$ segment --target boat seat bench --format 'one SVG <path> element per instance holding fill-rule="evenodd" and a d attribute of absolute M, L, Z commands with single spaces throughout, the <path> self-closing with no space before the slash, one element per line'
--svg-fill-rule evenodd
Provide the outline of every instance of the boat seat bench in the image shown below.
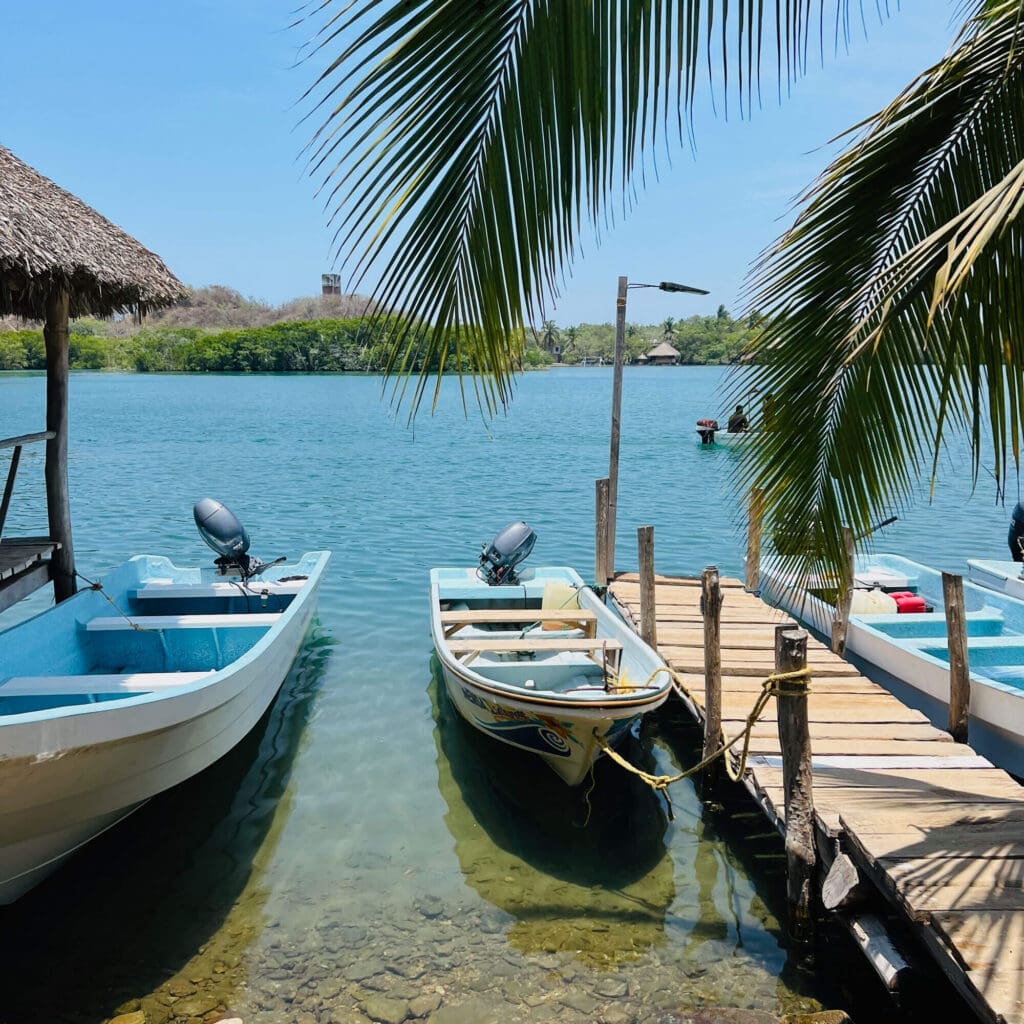
<path fill-rule="evenodd" d="M 160 600 L 218 598 L 227 599 L 236 599 L 240 597 L 259 598 L 264 591 L 273 596 L 293 596 L 300 592 L 306 581 L 302 580 L 283 583 L 275 581 L 258 581 L 245 585 L 224 581 L 214 582 L 207 584 L 195 584 L 151 581 L 128 593 L 131 598 L 140 600 L 153 599 Z"/>
<path fill-rule="evenodd" d="M 192 684 L 213 675 L 213 670 L 198 672 L 134 673 L 112 674 L 35 676 L 12 677 L 0 681 L 0 697 L 110 693 L 144 693 Z"/>
<path fill-rule="evenodd" d="M 453 640 L 448 643 L 449 650 L 456 656 L 465 655 L 464 664 L 482 653 L 584 653 L 592 657 L 598 654 L 606 653 L 616 670 L 621 657 L 622 643 L 613 639 L 579 638 L 558 638 L 511 638 L 503 639 L 477 638 L 462 640 Z"/>
<path fill-rule="evenodd" d="M 445 636 L 449 637 L 463 626 L 508 623 L 530 625 L 537 623 L 564 623 L 567 628 L 580 628 L 588 638 L 595 638 L 597 618 L 593 611 L 577 609 L 477 609 L 461 611 L 444 611 L 440 613 Z"/>
<path fill-rule="evenodd" d="M 273 612 L 238 614 L 127 616 L 96 617 L 85 622 L 85 630 L 91 632 L 100 631 L 186 629 L 190 628 L 203 629 L 241 627 L 271 627 L 279 618 L 281 613 Z"/>

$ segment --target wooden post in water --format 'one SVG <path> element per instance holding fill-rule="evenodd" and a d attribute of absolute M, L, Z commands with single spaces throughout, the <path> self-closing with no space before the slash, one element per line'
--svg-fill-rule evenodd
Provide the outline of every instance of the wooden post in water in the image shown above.
<path fill-rule="evenodd" d="M 705 715 L 702 760 L 714 754 L 722 743 L 721 722 L 722 705 L 721 685 L 720 615 L 722 602 L 719 573 L 716 566 L 708 566 L 702 573 L 701 581 L 702 587 L 701 606 L 703 621 L 705 679 L 705 696 L 704 703 Z M 704 768 L 700 782 L 701 794 L 706 798 L 714 791 L 721 773 L 721 761 L 716 760 Z"/>
<path fill-rule="evenodd" d="M 956 742 L 968 743 L 968 724 L 970 697 L 970 676 L 962 576 L 943 572 L 942 577 L 948 644 L 950 685 L 948 711 L 948 730 Z"/>
<path fill-rule="evenodd" d="M 623 368 L 625 356 L 625 325 L 628 278 L 621 275 L 618 280 L 613 378 L 613 387 L 610 440 L 608 511 L 607 516 L 606 564 L 607 580 L 614 574 L 615 547 L 617 518 L 617 509 Z"/>
<path fill-rule="evenodd" d="M 747 554 L 745 572 L 745 586 L 748 591 L 757 591 L 759 587 L 760 561 L 764 492 L 761 488 L 753 487 L 750 492 L 749 503 Z"/>
<path fill-rule="evenodd" d="M 782 758 L 786 834 L 785 843 L 787 862 L 787 893 L 790 935 L 798 947 L 807 948 L 813 941 L 813 921 L 811 913 L 812 881 L 816 865 L 815 829 L 812 784 L 812 766 L 808 719 L 808 699 L 809 679 L 779 681 L 778 710 L 778 726 Z M 775 664 L 777 674 L 791 673 L 807 667 L 807 632 L 780 625 L 775 633 Z"/>
<path fill-rule="evenodd" d="M 65 290 L 48 295 L 45 305 L 44 336 L 47 374 L 46 393 L 46 429 L 54 433 L 46 444 L 45 479 L 50 539 L 59 543 L 60 547 L 51 555 L 55 600 L 59 602 L 73 595 L 76 589 L 67 467 L 69 352 L 68 328 L 69 318 L 69 295 Z"/>
<path fill-rule="evenodd" d="M 641 639 L 651 647 L 657 649 L 657 628 L 655 598 L 654 541 L 654 526 L 642 526 L 637 529 L 640 590 Z"/>
<path fill-rule="evenodd" d="M 831 650 L 841 656 L 845 653 L 846 640 L 853 594 L 855 570 L 855 544 L 853 530 L 845 525 L 842 530 L 845 558 L 843 575 L 839 582 L 839 588 L 836 599 L 836 610 L 832 625 Z"/>
<path fill-rule="evenodd" d="M 607 546 L 608 538 L 609 489 L 610 485 L 608 477 L 596 480 L 596 494 L 595 571 L 595 583 L 599 586 L 605 586 L 609 579 Z"/>

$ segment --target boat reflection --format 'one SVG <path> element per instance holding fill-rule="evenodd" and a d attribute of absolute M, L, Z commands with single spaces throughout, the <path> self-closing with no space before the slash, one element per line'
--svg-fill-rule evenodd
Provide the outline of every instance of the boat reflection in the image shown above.
<path fill-rule="evenodd" d="M 149 1024 L 155 1024 L 173 1013 L 160 1002 L 160 987 L 187 965 L 189 978 L 205 977 L 221 1003 L 227 1005 L 245 981 L 244 953 L 265 926 L 263 910 L 268 893 L 259 880 L 289 813 L 288 779 L 334 641 L 314 624 L 277 697 L 255 728 L 229 753 L 205 771 L 156 798 L 119 825 L 94 840 L 56 874 L 0 914 L 0 990 L 12 1020 L 65 1019 L 70 1006 L 81 1020 L 107 1020 L 123 1003 L 141 999 Z"/>
<path fill-rule="evenodd" d="M 449 809 L 445 818 L 465 880 L 483 899 L 514 918 L 507 937 L 512 945 L 526 953 L 569 950 L 585 960 L 608 962 L 629 959 L 665 939 L 665 914 L 675 898 L 674 869 L 665 844 L 667 819 L 664 801 L 644 783 L 604 758 L 596 765 L 593 784 L 569 789 L 535 756 L 489 739 L 463 721 L 448 698 L 435 660 L 431 690 L 435 720 L 439 787 Z M 632 762 L 651 769 L 654 762 L 635 739 L 624 752 Z"/>

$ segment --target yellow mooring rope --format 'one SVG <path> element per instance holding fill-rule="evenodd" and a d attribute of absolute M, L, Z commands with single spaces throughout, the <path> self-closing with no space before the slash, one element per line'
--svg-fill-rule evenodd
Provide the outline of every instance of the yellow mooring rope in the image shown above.
<path fill-rule="evenodd" d="M 641 779 L 657 791 L 665 791 L 668 786 L 697 774 L 721 756 L 730 780 L 737 782 L 741 780 L 746 767 L 752 729 L 772 697 L 783 696 L 797 696 L 809 693 L 810 668 L 806 667 L 789 672 L 776 672 L 769 675 L 762 684 L 762 690 L 746 720 L 745 728 L 730 740 L 721 730 L 722 747 L 689 769 L 673 776 L 651 774 L 633 765 L 614 750 L 603 736 L 594 737 L 605 753 L 617 764 Z M 647 685 L 662 672 L 668 672 L 678 693 L 693 704 L 698 704 L 676 672 L 664 665 L 655 670 L 647 680 Z M 738 765 L 735 769 L 726 754 L 742 738 L 744 742 Z M 792 683 L 788 688 L 779 684 Z"/>

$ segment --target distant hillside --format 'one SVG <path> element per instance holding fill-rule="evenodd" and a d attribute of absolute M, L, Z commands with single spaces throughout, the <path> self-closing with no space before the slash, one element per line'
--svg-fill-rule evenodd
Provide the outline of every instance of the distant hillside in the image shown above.
<path fill-rule="evenodd" d="M 141 326 L 131 316 L 105 321 L 86 319 L 73 322 L 72 331 L 79 327 L 78 333 L 110 338 L 134 336 L 143 326 L 185 327 L 209 330 L 261 327 L 284 322 L 347 319 L 360 316 L 373 307 L 367 298 L 357 295 L 300 297 L 277 306 L 243 296 L 240 292 L 222 285 L 190 289 L 187 297 L 175 306 L 149 314 Z M 23 321 L 9 317 L 0 319 L 0 332 L 43 328 L 41 323 Z"/>

